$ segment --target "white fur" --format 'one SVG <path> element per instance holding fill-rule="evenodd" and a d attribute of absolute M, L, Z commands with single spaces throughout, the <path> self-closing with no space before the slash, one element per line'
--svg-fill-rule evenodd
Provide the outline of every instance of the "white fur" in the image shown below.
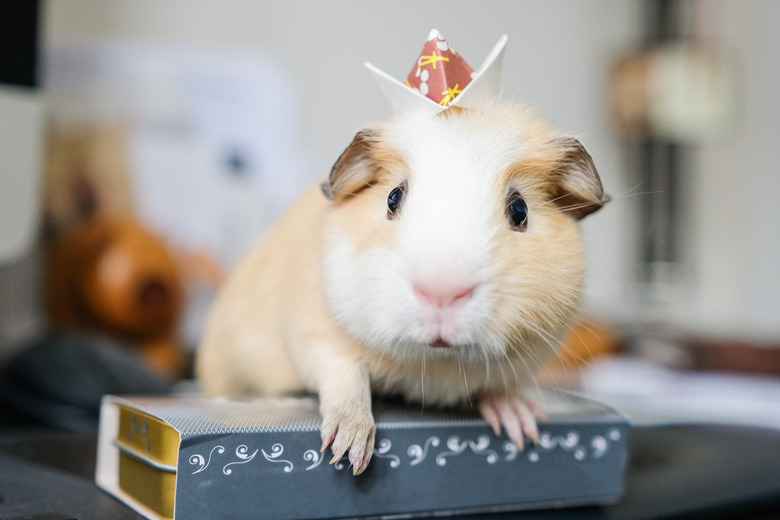
<path fill-rule="evenodd" d="M 402 175 L 408 186 L 408 192 L 397 218 L 387 224 L 397 227 L 397 243 L 383 243 L 355 255 L 356 245 L 349 242 L 348 233 L 332 233 L 324 263 L 327 296 L 339 321 L 368 346 L 385 353 L 408 358 L 455 356 L 470 360 L 502 357 L 506 346 L 502 337 L 488 326 L 487 320 L 494 311 L 493 249 L 497 235 L 507 224 L 502 204 L 508 188 L 500 184 L 499 174 L 523 155 L 523 142 L 517 128 L 491 126 L 489 131 L 457 124 L 450 119 L 409 112 L 384 129 L 386 143 L 401 154 L 408 168 Z M 413 286 L 416 282 L 475 287 L 473 297 L 461 307 L 436 309 L 425 305 L 414 295 Z M 439 337 L 453 346 L 448 349 L 432 349 L 428 345 Z"/>

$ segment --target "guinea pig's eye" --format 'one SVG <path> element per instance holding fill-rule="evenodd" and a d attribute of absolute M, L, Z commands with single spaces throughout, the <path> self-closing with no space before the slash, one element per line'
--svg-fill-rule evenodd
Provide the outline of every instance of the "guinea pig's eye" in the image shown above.
<path fill-rule="evenodd" d="M 519 193 L 514 192 L 508 197 L 507 212 L 513 230 L 522 232 L 526 230 L 528 217 L 528 208 L 526 203 L 520 195 Z"/>
<path fill-rule="evenodd" d="M 404 199 L 406 192 L 406 186 L 407 185 L 403 184 L 397 187 L 390 191 L 387 201 L 388 209 L 387 215 L 388 219 L 392 219 L 397 213 L 400 209 Z"/>

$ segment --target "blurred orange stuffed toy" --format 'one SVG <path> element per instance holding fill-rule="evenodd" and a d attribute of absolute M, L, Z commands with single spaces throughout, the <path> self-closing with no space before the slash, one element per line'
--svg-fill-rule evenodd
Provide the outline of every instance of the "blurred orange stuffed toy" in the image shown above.
<path fill-rule="evenodd" d="M 183 305 L 183 292 L 177 266 L 163 242 L 131 218 L 93 217 L 76 224 L 53 245 L 50 253 L 47 272 L 47 302 L 51 324 L 58 330 L 99 332 L 123 339 L 137 346 L 140 353 L 153 368 L 168 376 L 178 375 L 183 367 L 182 354 L 176 339 L 177 326 Z"/>
<path fill-rule="evenodd" d="M 179 343 L 178 328 L 184 305 L 184 293 L 180 270 L 164 241 L 148 230 L 133 217 L 129 183 L 130 175 L 125 147 L 126 135 L 124 125 L 112 126 L 85 126 L 51 131 L 48 147 L 45 204 L 49 246 L 46 279 L 46 302 L 50 323 L 55 330 L 106 334 L 132 344 L 152 368 L 169 377 L 180 376 L 184 367 L 184 353 Z"/>

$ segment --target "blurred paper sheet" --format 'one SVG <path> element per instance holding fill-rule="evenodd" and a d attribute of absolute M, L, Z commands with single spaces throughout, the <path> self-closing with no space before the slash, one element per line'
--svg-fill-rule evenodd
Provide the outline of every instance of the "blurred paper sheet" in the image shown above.
<path fill-rule="evenodd" d="M 633 424 L 710 423 L 732 424 L 780 429 L 780 378 L 762 377 L 722 373 L 673 371 L 653 362 L 635 358 L 613 358 L 599 361 L 582 373 L 581 387 L 586 395 L 612 406 L 624 413 Z"/>

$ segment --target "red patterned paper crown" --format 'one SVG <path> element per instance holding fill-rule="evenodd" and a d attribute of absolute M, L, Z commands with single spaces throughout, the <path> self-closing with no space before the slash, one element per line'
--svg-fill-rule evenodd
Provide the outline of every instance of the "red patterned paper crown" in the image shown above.
<path fill-rule="evenodd" d="M 388 75 L 369 63 L 364 64 L 373 75 L 381 90 L 396 112 L 411 109 L 422 109 L 435 114 L 451 106 L 467 107 L 471 101 L 483 96 L 494 96 L 497 91 L 503 52 L 507 39 L 505 35 L 501 37 L 479 69 L 474 71 L 465 61 L 446 41 L 437 30 L 433 29 L 430 33 L 421 53 L 406 79 L 406 84 L 400 82 Z"/>
<path fill-rule="evenodd" d="M 473 70 L 466 62 L 446 41 L 435 28 L 430 34 L 416 63 L 407 77 L 406 84 L 410 87 L 443 106 L 448 106 L 462 91 L 472 79 Z"/>

